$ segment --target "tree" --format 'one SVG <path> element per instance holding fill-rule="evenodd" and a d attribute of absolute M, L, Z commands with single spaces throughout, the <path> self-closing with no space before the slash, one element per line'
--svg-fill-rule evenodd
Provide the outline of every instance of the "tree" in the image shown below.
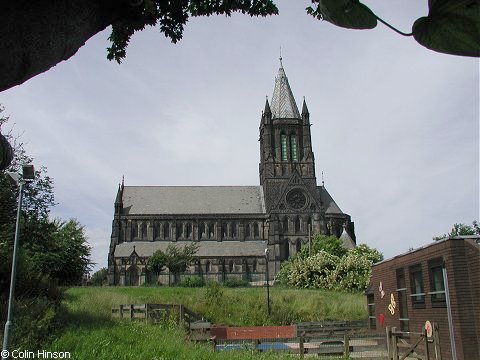
<path fill-rule="evenodd" d="M 157 274 L 161 273 L 165 267 L 167 262 L 166 258 L 166 254 L 162 251 L 158 250 L 153 253 L 153 254 L 148 260 L 148 268 L 152 271 Z"/>
<path fill-rule="evenodd" d="M 418 43 L 434 51 L 456 55 L 480 57 L 480 44 L 478 40 L 480 31 L 480 18 L 478 14 L 478 9 L 480 5 L 480 0 L 428 0 L 429 13 L 427 17 L 421 17 L 414 22 L 411 33 L 405 33 L 398 30 L 379 17 L 369 8 L 358 0 L 312 0 L 313 6 L 307 8 L 307 12 L 318 19 L 325 20 L 337 26 L 352 29 L 374 29 L 379 21 L 396 32 L 404 36 L 413 36 Z"/>
<path fill-rule="evenodd" d="M 161 272 L 166 266 L 174 276 L 174 283 L 176 282 L 179 274 L 186 271 L 187 267 L 194 261 L 199 245 L 195 243 L 190 243 L 181 248 L 173 244 L 169 244 L 165 252 L 158 250 L 148 259 L 148 267 L 157 274 Z"/>
<path fill-rule="evenodd" d="M 66 0 L 32 1 L 0 1 L 0 31 L 2 38 L 0 45 L 0 53 L 9 55 L 0 57 L 0 91 L 13 87 L 49 69 L 58 63 L 71 57 L 93 36 L 111 25 L 112 32 L 109 38 L 111 45 L 108 49 L 108 58 L 119 62 L 126 56 L 126 48 L 131 37 L 135 32 L 143 30 L 147 26 L 159 26 L 160 32 L 175 43 L 181 39 L 185 25 L 190 17 L 205 16 L 216 14 L 231 15 L 233 11 L 254 16 L 265 16 L 279 13 L 272 0 L 188 0 L 176 1 L 154 0 Z"/>
<path fill-rule="evenodd" d="M 334 236 L 328 236 L 324 235 L 316 234 L 313 238 L 311 246 L 311 252 L 308 246 L 304 246 L 300 251 L 299 256 L 305 258 L 310 255 L 314 255 L 322 251 L 337 257 L 342 257 L 347 254 L 347 249 L 343 246 L 342 241 Z"/>
<path fill-rule="evenodd" d="M 479 224 L 477 220 L 473 220 L 471 227 L 470 225 L 466 225 L 462 223 L 455 223 L 452 228 L 451 232 L 448 233 L 441 236 L 436 236 L 432 239 L 436 241 L 451 237 L 459 236 L 480 235 L 480 228 Z"/>

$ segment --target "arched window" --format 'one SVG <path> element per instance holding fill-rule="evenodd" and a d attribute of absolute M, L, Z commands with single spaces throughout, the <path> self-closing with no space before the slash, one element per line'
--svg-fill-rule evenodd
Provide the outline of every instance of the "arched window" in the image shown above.
<path fill-rule="evenodd" d="M 295 220 L 295 233 L 299 233 L 300 231 L 300 219 L 298 216 Z"/>
<path fill-rule="evenodd" d="M 288 232 L 288 218 L 285 217 L 283 221 L 283 230 L 285 233 Z"/>
<path fill-rule="evenodd" d="M 307 229 L 308 231 L 309 229 L 311 234 L 313 230 L 312 225 L 312 219 L 313 218 L 309 217 L 307 223 Z"/>
<path fill-rule="evenodd" d="M 259 227 L 258 223 L 255 223 L 254 226 L 254 237 L 255 239 L 259 238 Z"/>
<path fill-rule="evenodd" d="M 210 261 L 207 261 L 206 264 L 206 273 L 209 273 L 211 270 L 211 265 Z"/>
<path fill-rule="evenodd" d="M 283 161 L 287 161 L 287 135 L 286 135 L 282 133 L 281 136 L 281 160 Z"/>
<path fill-rule="evenodd" d="M 147 224 L 146 222 L 142 222 L 141 227 L 141 237 L 143 240 L 147 239 Z"/>
<path fill-rule="evenodd" d="M 160 226 L 158 222 L 155 222 L 153 228 L 153 238 L 154 240 L 159 238 L 160 236 Z"/>
<path fill-rule="evenodd" d="M 138 237 L 138 232 L 137 223 L 136 221 L 132 221 L 131 224 L 131 238 L 132 240 Z"/>
<path fill-rule="evenodd" d="M 165 223 L 164 226 L 163 231 L 164 239 L 169 239 L 170 237 L 170 227 L 168 223 Z"/>
<path fill-rule="evenodd" d="M 296 252 L 299 252 L 301 250 L 302 244 L 300 239 L 298 239 L 296 243 Z"/>
<path fill-rule="evenodd" d="M 209 239 L 213 239 L 214 237 L 214 224 L 210 223 L 208 226 L 208 237 Z"/>
<path fill-rule="evenodd" d="M 183 238 L 183 225 L 181 223 L 177 223 L 176 228 L 176 235 L 177 239 Z"/>
<path fill-rule="evenodd" d="M 297 139 L 295 134 L 291 134 L 293 135 L 290 135 L 290 144 L 291 160 L 294 161 L 298 161 L 297 148 Z"/>

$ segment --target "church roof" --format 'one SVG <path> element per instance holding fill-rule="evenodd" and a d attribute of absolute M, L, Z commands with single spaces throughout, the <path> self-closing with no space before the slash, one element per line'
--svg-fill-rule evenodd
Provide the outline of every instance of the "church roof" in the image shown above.
<path fill-rule="evenodd" d="M 275 79 L 275 85 L 271 103 L 272 119 L 280 118 L 283 119 L 301 119 L 298 108 L 295 101 L 292 91 L 289 84 L 288 79 L 282 66 L 281 66 Z"/>
<path fill-rule="evenodd" d="M 125 186 L 123 192 L 123 209 L 125 214 L 134 215 L 140 215 L 157 214 L 161 215 L 176 214 L 265 214 L 265 208 L 262 186 Z"/>
<path fill-rule="evenodd" d="M 346 230 L 346 228 L 344 224 L 342 235 L 341 233 L 340 240 L 342 241 L 342 245 L 346 248 L 348 249 L 352 249 L 356 247 L 355 243 Z"/>
<path fill-rule="evenodd" d="M 325 207 L 325 213 L 328 214 L 343 214 L 342 210 L 339 207 L 328 192 L 324 186 L 318 186 L 317 188 L 320 194 L 321 199 Z"/>
<path fill-rule="evenodd" d="M 266 245 L 264 241 L 225 241 L 221 242 L 215 241 L 198 241 L 199 248 L 196 254 L 199 257 L 209 257 L 211 258 L 229 256 L 227 257 L 244 257 L 249 256 L 264 257 Z M 153 242 L 136 241 L 132 242 L 126 242 L 116 245 L 114 253 L 115 257 L 129 257 L 134 250 L 135 245 L 135 251 L 140 257 L 151 256 L 155 251 L 160 250 L 165 251 L 168 245 L 173 243 L 169 241 L 157 241 Z M 192 245 L 192 241 L 178 241 L 173 244 L 181 248 L 188 244 Z"/>

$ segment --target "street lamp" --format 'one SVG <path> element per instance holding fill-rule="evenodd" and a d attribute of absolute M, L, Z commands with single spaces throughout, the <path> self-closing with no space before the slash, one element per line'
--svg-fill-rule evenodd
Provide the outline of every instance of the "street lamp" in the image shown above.
<path fill-rule="evenodd" d="M 269 263 L 268 259 L 269 249 L 267 248 L 265 249 L 266 267 L 266 276 L 267 294 L 267 307 L 268 315 L 272 314 L 271 313 L 270 305 L 269 286 Z"/>
<path fill-rule="evenodd" d="M 14 242 L 10 287 L 8 305 L 8 312 L 4 330 L 4 337 L 2 350 L 2 354 L 6 353 L 3 351 L 8 351 L 10 347 L 10 333 L 12 325 L 12 313 L 14 302 L 14 294 L 16 274 L 17 256 L 20 231 L 20 222 L 23 193 L 23 187 L 25 183 L 34 180 L 35 176 L 35 173 L 33 165 L 22 165 L 22 174 L 14 173 L 7 173 L 19 188 L 19 192 L 16 223 Z M 7 359 L 8 355 L 4 357 L 3 354 L 1 359 Z"/>

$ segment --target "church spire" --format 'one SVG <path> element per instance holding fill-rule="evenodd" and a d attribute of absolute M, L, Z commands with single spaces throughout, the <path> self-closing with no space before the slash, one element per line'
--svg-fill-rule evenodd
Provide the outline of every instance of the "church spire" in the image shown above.
<path fill-rule="evenodd" d="M 309 113 L 306 103 L 305 96 L 303 99 L 302 113 L 302 117 L 303 115 L 307 115 L 308 117 Z"/>
<path fill-rule="evenodd" d="M 280 67 L 277 75 L 275 81 L 275 85 L 271 103 L 272 115 L 273 119 L 277 118 L 282 119 L 301 119 L 299 111 L 297 106 L 295 100 L 282 64 L 282 59 L 280 56 Z"/>
<path fill-rule="evenodd" d="M 269 103 L 268 98 L 267 96 L 266 100 L 264 112 L 264 114 L 268 116 L 272 114 L 271 111 L 271 109 Z"/>

